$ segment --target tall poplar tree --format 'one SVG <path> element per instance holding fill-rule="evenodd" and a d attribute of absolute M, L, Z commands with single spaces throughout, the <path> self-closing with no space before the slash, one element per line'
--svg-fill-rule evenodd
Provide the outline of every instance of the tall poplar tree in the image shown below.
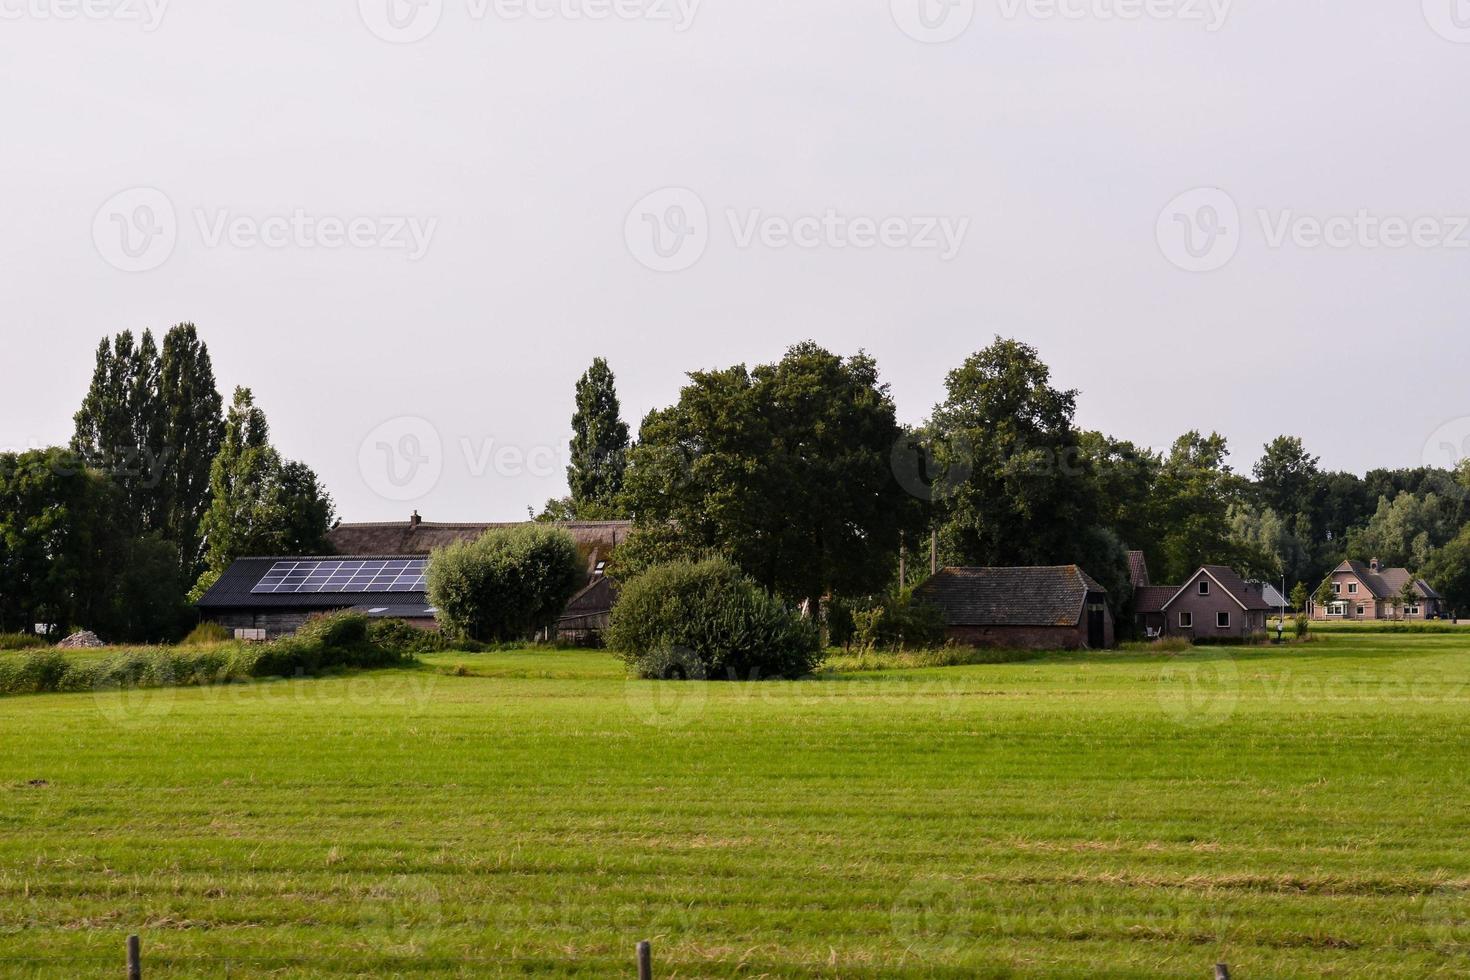
<path fill-rule="evenodd" d="M 210 473 L 215 456 L 219 453 L 224 433 L 221 396 L 218 391 L 207 346 L 201 341 L 194 325 L 186 322 L 171 329 L 164 338 L 161 362 L 160 385 L 164 413 L 162 429 L 166 458 L 159 491 L 163 514 L 161 527 L 164 537 L 177 547 L 186 581 L 193 581 L 202 570 L 203 558 L 199 527 L 210 503 Z"/>
<path fill-rule="evenodd" d="M 574 510 L 589 505 L 610 506 L 622 491 L 629 441 L 629 427 L 621 418 L 614 376 L 605 359 L 598 357 L 577 382 L 575 392 L 576 410 L 572 420 L 573 433 L 568 478 Z"/>

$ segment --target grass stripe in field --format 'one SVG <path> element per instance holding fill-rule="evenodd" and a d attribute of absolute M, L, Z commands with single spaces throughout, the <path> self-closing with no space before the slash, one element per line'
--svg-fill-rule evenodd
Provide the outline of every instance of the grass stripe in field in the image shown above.
<path fill-rule="evenodd" d="M 626 976 L 637 938 L 654 938 L 659 976 L 1205 976 L 1218 958 L 1242 976 L 1459 976 L 1470 966 L 1470 860 L 1464 849 L 1470 744 L 1470 636 L 1336 635 L 1306 646 L 1183 654 L 1058 655 L 1020 663 L 829 674 L 812 681 L 679 688 L 627 681 L 611 656 L 580 652 L 443 655 L 419 670 L 217 689 L 178 689 L 132 705 L 116 693 L 0 699 L 0 975 L 88 977 L 120 969 L 124 936 L 142 932 L 148 976 L 494 975 Z"/>

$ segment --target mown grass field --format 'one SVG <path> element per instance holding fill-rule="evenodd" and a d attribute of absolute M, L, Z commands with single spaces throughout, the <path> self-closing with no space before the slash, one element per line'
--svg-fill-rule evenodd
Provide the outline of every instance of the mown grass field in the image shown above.
<path fill-rule="evenodd" d="M 1305 647 L 1178 654 L 1057 655 L 1023 663 L 865 672 L 794 683 L 665 685 L 627 681 L 605 653 L 518 653 L 432 657 L 423 669 L 229 687 L 0 698 L 0 975 L 120 976 L 125 935 L 142 933 L 147 976 L 629 975 L 635 940 L 654 940 L 657 976 L 1204 976 L 1223 959 L 1238 977 L 1462 977 L 1470 963 L 1470 636 L 1333 636 Z"/>

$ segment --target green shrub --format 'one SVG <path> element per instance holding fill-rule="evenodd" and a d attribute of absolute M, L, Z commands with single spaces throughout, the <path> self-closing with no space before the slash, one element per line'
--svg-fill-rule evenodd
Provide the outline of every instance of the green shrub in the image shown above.
<path fill-rule="evenodd" d="M 865 650 L 880 650 L 925 649 L 942 645 L 945 637 L 945 626 L 942 612 L 935 607 L 915 600 L 911 590 L 905 590 L 898 595 L 886 597 L 872 607 L 854 612 L 853 642 Z"/>
<path fill-rule="evenodd" d="M 307 643 L 313 643 L 329 648 L 342 648 L 368 643 L 370 619 L 366 615 L 346 610 L 312 616 L 296 631 L 296 638 Z"/>
<path fill-rule="evenodd" d="M 180 646 L 187 647 L 208 646 L 233 641 L 232 631 L 216 623 L 210 622 L 202 622 L 197 626 L 180 642 Z"/>
<path fill-rule="evenodd" d="M 432 553 L 428 570 L 428 593 L 445 631 L 453 636 L 486 642 L 523 640 L 554 624 L 585 579 L 585 566 L 572 537 L 564 530 L 540 524 L 491 531 L 474 542 L 460 542 Z"/>
<path fill-rule="evenodd" d="M 33 634 L 19 633 L 2 633 L 0 637 L 0 651 L 10 651 L 36 649 L 49 646 L 49 642 L 44 638 Z"/>
<path fill-rule="evenodd" d="M 1294 631 L 1296 639 L 1303 640 L 1308 637 L 1310 630 L 1310 623 L 1307 615 L 1298 615 L 1294 620 Z"/>
<path fill-rule="evenodd" d="M 820 660 L 820 636 L 817 627 L 769 595 L 730 564 L 720 559 L 697 562 L 677 562 L 649 569 L 625 585 L 606 635 L 607 644 L 641 677 L 671 679 L 759 679 L 771 677 L 799 677 L 810 673 Z"/>
<path fill-rule="evenodd" d="M 440 652 L 450 648 L 451 644 L 442 633 L 432 630 L 421 629 L 401 619 L 381 619 L 372 621 L 368 628 L 368 640 L 373 646 L 403 654 L 418 654 Z"/>

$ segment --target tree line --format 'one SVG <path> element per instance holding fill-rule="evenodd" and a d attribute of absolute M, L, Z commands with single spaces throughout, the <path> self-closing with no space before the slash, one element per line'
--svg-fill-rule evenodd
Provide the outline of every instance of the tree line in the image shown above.
<path fill-rule="evenodd" d="M 331 498 L 308 465 L 283 459 L 270 444 L 268 424 L 249 389 L 237 388 L 227 412 L 218 391 L 209 351 L 193 324 L 184 323 L 167 330 L 160 345 L 150 331 L 105 337 L 97 348 L 91 383 L 74 418 L 74 434 L 68 446 L 0 453 L 0 631 L 33 631 L 39 626 L 85 626 L 112 640 L 142 642 L 177 638 L 194 620 L 188 597 L 208 587 L 235 558 L 248 554 L 299 554 L 322 551 L 335 514 Z"/>
<path fill-rule="evenodd" d="M 1376 557 L 1428 577 L 1456 608 L 1470 605 L 1470 468 L 1376 469 L 1364 475 L 1324 470 L 1298 437 L 1283 434 L 1265 446 L 1248 474 L 1233 470 L 1226 438 L 1216 432 L 1187 431 L 1162 453 L 1076 424 L 1077 391 L 1058 388 L 1035 347 L 1001 337 L 947 374 L 944 398 L 921 425 L 905 427 L 871 356 L 834 354 L 810 342 L 792 347 L 777 363 L 692 372 L 674 405 L 647 413 L 634 440 L 620 416 L 614 376 L 600 357 L 577 384 L 568 497 L 548 503 L 540 519 L 633 519 L 637 528 L 615 563 L 626 579 L 664 561 L 725 556 L 769 590 L 810 608 L 832 599 L 882 599 L 917 583 L 927 572 L 931 538 L 942 565 L 1081 565 L 1108 588 L 1117 613 L 1126 614 L 1131 596 L 1127 551 L 1143 551 L 1156 583 L 1180 582 L 1203 564 L 1227 564 L 1254 579 L 1286 584 L 1288 592 L 1306 595 L 1343 559 Z"/>
<path fill-rule="evenodd" d="M 773 363 L 691 372 L 675 404 L 647 413 L 635 437 L 622 418 L 613 370 L 599 357 L 576 384 L 567 498 L 547 502 L 540 520 L 633 519 L 636 531 L 618 553 L 615 572 L 626 579 L 671 559 L 727 558 L 772 594 L 814 610 L 833 599 L 882 601 L 916 584 L 927 572 L 931 540 L 943 565 L 1080 564 L 1107 587 L 1120 615 L 1130 602 L 1127 550 L 1144 551 L 1156 582 L 1180 581 L 1203 563 L 1229 564 L 1251 577 L 1313 589 L 1341 559 L 1377 557 L 1429 577 L 1454 607 L 1470 607 L 1470 468 L 1377 469 L 1364 475 L 1324 470 L 1296 436 L 1273 439 L 1248 474 L 1233 471 L 1223 435 L 1190 431 L 1162 453 L 1076 424 L 1077 391 L 1059 389 L 1036 348 L 1000 337 L 947 374 L 943 398 L 917 426 L 904 426 L 875 360 L 865 353 L 843 356 L 806 341 Z M 192 622 L 190 603 L 238 556 L 324 553 L 335 514 L 332 498 L 307 464 L 284 459 L 271 443 L 267 419 L 248 388 L 236 388 L 227 409 L 219 393 L 207 347 L 192 324 L 179 324 L 162 337 L 124 332 L 101 341 L 70 445 L 0 454 L 0 632 L 85 625 L 114 640 L 171 639 Z"/>

